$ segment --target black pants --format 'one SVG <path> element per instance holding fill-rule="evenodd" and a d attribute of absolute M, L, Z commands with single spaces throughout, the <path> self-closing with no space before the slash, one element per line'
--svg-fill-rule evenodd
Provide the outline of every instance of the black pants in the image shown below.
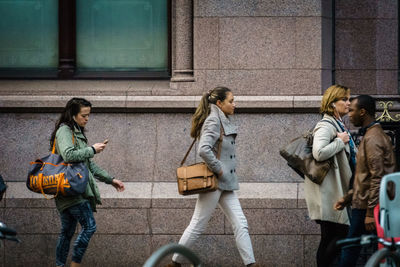
<path fill-rule="evenodd" d="M 336 241 L 346 238 L 348 231 L 349 227 L 346 225 L 327 221 L 323 221 L 317 220 L 316 223 L 320 224 L 321 230 L 321 240 L 318 248 L 317 255 L 317 267 L 326 267 L 332 265 L 336 257 L 339 255 L 340 251 L 336 246 Z"/>

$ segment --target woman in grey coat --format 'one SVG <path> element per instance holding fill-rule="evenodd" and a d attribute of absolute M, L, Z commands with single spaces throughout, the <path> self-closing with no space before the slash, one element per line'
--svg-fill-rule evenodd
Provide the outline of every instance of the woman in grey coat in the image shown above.
<path fill-rule="evenodd" d="M 229 115 L 233 115 L 235 107 L 234 98 L 230 89 L 223 87 L 218 87 L 203 95 L 200 104 L 192 118 L 191 136 L 194 138 L 200 138 L 199 145 L 199 155 L 206 163 L 211 170 L 218 175 L 218 188 L 215 192 L 199 193 L 193 216 L 189 225 L 184 232 L 178 244 L 191 248 L 200 235 L 206 228 L 208 222 L 217 205 L 219 206 L 232 225 L 236 242 L 241 258 L 246 266 L 258 266 L 255 262 L 252 245 L 248 231 L 248 224 L 235 191 L 239 189 L 236 168 L 235 140 L 237 133 L 237 128 L 231 122 Z M 173 254 L 172 262 L 166 266 L 170 267 L 179 267 L 182 260 L 181 255 Z M 221 134 L 223 135 L 219 160 L 216 156 L 219 144 L 219 139 Z"/>

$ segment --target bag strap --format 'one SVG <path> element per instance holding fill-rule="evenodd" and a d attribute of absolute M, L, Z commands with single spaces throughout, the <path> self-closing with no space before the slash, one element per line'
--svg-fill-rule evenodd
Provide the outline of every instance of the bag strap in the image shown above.
<path fill-rule="evenodd" d="M 321 122 L 327 122 L 334 126 L 338 133 L 339 132 L 340 132 L 336 125 L 331 121 L 330 120 L 326 120 L 322 119 Z"/>
<path fill-rule="evenodd" d="M 223 139 L 224 131 L 222 124 L 221 123 L 220 133 L 219 142 L 217 155 L 217 159 L 221 158 L 220 157 L 221 151 L 221 147 Z M 197 138 L 194 138 L 194 139 L 191 145 L 185 155 L 180 165 L 182 166 L 185 163 L 188 156 L 192 148 L 195 143 Z"/>
<path fill-rule="evenodd" d="M 53 147 L 52 148 L 52 152 L 50 153 L 55 154 L 55 150 L 56 138 L 54 138 Z M 73 144 L 75 144 L 75 140 L 73 132 L 72 134 L 72 140 Z"/>
<path fill-rule="evenodd" d="M 41 178 L 43 175 L 43 173 L 39 173 L 38 176 L 38 186 L 40 190 L 40 191 L 45 198 L 49 200 L 56 198 L 58 196 L 59 192 L 63 190 L 62 187 L 62 182 L 64 178 L 64 175 L 60 176 L 57 186 L 57 190 L 55 195 L 53 197 L 49 197 L 44 193 L 43 186 L 43 179 Z"/>

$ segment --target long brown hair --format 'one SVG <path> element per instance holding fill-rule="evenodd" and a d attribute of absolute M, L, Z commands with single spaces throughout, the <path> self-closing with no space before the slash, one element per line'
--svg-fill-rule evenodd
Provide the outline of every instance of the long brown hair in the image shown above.
<path fill-rule="evenodd" d="M 210 104 L 216 104 L 219 99 L 222 103 L 226 99 L 227 93 L 232 91 L 228 88 L 224 87 L 217 87 L 203 94 L 200 103 L 192 117 L 192 123 L 191 130 L 190 134 L 192 138 L 198 138 L 200 135 L 201 128 L 204 123 L 210 112 Z"/>
<path fill-rule="evenodd" d="M 81 107 L 90 107 L 92 106 L 90 102 L 83 98 L 71 98 L 67 103 L 64 109 L 55 125 L 55 128 L 52 133 L 50 140 L 50 149 L 51 151 L 53 145 L 57 130 L 58 130 L 61 124 L 65 124 L 69 126 L 69 127 L 73 132 L 74 128 L 74 121 L 73 117 L 77 115 L 80 111 Z M 81 127 L 82 133 L 84 133 L 84 131 L 83 127 Z"/>

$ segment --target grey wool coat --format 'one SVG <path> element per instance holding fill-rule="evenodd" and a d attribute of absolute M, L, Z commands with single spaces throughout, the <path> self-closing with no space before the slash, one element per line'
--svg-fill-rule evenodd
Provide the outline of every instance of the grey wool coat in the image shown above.
<path fill-rule="evenodd" d="M 210 104 L 211 108 L 211 112 L 205 121 L 202 127 L 199 144 L 199 155 L 214 173 L 219 174 L 222 169 L 223 173 L 218 179 L 218 185 L 219 189 L 228 191 L 237 190 L 239 189 L 237 176 L 236 173 L 236 164 L 235 141 L 237 133 L 237 127 L 233 125 L 229 117 L 227 117 L 215 104 Z M 222 126 L 224 133 L 221 148 L 220 159 L 217 159 L 217 152 L 219 144 L 219 140 L 221 131 Z"/>
<path fill-rule="evenodd" d="M 319 121 L 316 126 L 313 133 L 314 139 L 312 152 L 314 158 L 318 161 L 323 161 L 333 157 L 334 164 L 324 179 L 321 185 L 316 184 L 312 182 L 306 176 L 304 185 L 305 197 L 310 218 L 313 220 L 320 220 L 349 225 L 349 218 L 346 209 L 339 211 L 333 210 L 334 203 L 344 196 L 347 192 L 352 173 L 349 162 L 350 154 L 350 148 L 348 143 L 346 144 L 339 138 L 337 138 L 337 131 L 340 127 L 332 116 L 325 114 L 322 120 L 329 120 L 337 126 L 335 127 L 327 122 Z"/>

